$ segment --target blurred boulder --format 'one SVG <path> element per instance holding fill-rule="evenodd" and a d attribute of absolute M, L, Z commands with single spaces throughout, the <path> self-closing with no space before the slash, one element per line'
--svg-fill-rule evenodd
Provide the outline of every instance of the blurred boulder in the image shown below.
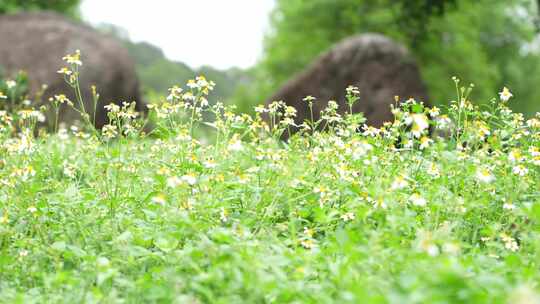
<path fill-rule="evenodd" d="M 124 101 L 137 101 L 137 111 L 146 111 L 146 106 L 142 103 L 134 63 L 130 58 L 126 49 L 114 38 L 100 33 L 90 27 L 70 20 L 59 14 L 48 12 L 39 13 L 24 13 L 13 15 L 0 15 L 0 67 L 10 76 L 20 70 L 27 71 L 29 78 L 31 96 L 40 90 L 42 84 L 49 85 L 42 99 L 45 103 L 51 96 L 62 93 L 67 95 L 76 105 L 76 100 L 71 88 L 57 71 L 67 64 L 61 60 L 67 54 L 73 54 L 77 49 L 81 50 L 83 64 L 80 68 L 81 75 L 80 80 L 82 94 L 86 109 L 93 117 L 91 86 L 96 84 L 100 97 L 96 113 L 96 126 L 101 127 L 107 123 L 107 113 L 103 106 L 112 102 L 120 104 Z M 62 107 L 60 114 L 60 120 L 67 123 L 77 120 L 81 120 L 80 115 L 70 108 Z"/>
<path fill-rule="evenodd" d="M 420 101 L 426 101 L 428 95 L 420 75 L 419 70 L 414 60 L 405 48 L 385 36 L 377 34 L 362 34 L 346 39 L 321 56 L 307 69 L 287 82 L 267 103 L 281 100 L 297 109 L 297 117 L 295 121 L 298 125 L 310 116 L 307 102 L 303 101 L 304 97 L 312 96 L 318 99 L 313 104 L 315 120 L 319 119 L 319 114 L 327 105 L 329 100 L 335 100 L 338 104 L 340 113 L 348 112 L 349 108 L 345 101 L 346 89 L 349 85 L 359 87 L 361 94 L 360 99 L 353 108 L 354 113 L 363 112 L 369 125 L 380 127 L 385 121 L 393 121 L 390 105 L 395 103 L 395 96 L 400 96 L 401 100 L 412 97 Z"/>

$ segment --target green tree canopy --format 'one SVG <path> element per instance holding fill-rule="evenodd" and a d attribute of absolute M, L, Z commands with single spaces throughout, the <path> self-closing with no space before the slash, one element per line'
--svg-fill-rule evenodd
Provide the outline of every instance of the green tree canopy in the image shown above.
<path fill-rule="evenodd" d="M 47 10 L 51 10 L 59 12 L 63 14 L 68 15 L 73 17 L 78 16 L 78 8 L 81 0 L 2 0 L 0 3 L 0 14 L 13 13 L 20 11 Z"/>
<path fill-rule="evenodd" d="M 475 1 L 455 0 L 309 0 L 278 0 L 271 18 L 271 30 L 265 39 L 265 52 L 262 60 L 254 71 L 258 79 L 257 84 L 249 98 L 261 100 L 268 98 L 279 86 L 296 73 L 302 70 L 318 56 L 343 38 L 363 32 L 380 32 L 404 44 L 410 49 L 420 65 L 421 71 L 430 91 L 432 102 L 440 105 L 455 95 L 451 76 L 458 76 L 465 82 L 474 82 L 476 86 L 473 97 L 477 102 L 484 102 L 495 96 L 496 92 L 504 85 L 509 86 L 516 94 L 515 108 L 524 112 L 538 111 L 535 100 L 540 92 L 537 88 L 540 78 L 540 58 L 535 41 L 537 30 L 535 24 L 536 16 L 536 0 L 479 0 Z"/>

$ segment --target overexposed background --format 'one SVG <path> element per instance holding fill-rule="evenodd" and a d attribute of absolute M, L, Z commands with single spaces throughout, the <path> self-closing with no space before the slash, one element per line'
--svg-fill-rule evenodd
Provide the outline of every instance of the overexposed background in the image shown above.
<path fill-rule="evenodd" d="M 269 15 L 274 5 L 274 0 L 152 0 L 150 6 L 148 1 L 142 0 L 84 0 L 81 7 L 83 18 L 88 22 L 95 25 L 102 23 L 114 24 L 128 31 L 130 37 L 134 42 L 146 41 L 160 47 L 168 58 L 184 62 L 193 67 L 208 65 L 222 69 L 233 67 L 245 68 L 253 65 L 261 54 L 264 33 L 268 30 Z"/>

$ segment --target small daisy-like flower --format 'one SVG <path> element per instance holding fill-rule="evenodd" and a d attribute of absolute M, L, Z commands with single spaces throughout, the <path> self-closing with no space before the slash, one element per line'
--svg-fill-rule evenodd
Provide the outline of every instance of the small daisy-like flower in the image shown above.
<path fill-rule="evenodd" d="M 355 217 L 354 213 L 350 212 L 348 212 L 344 214 L 340 217 L 343 221 L 348 222 L 346 221 L 351 221 L 355 219 Z"/>
<path fill-rule="evenodd" d="M 353 144 L 352 154 L 353 160 L 358 160 L 363 157 L 369 152 L 373 150 L 373 146 L 366 141 L 357 141 L 353 143 Z"/>
<path fill-rule="evenodd" d="M 198 88 L 198 85 L 196 81 L 192 79 L 191 79 L 187 82 L 186 86 L 192 89 Z"/>
<path fill-rule="evenodd" d="M 510 203 L 504 203 L 503 205 L 503 209 L 508 210 L 512 210 L 516 209 L 516 206 L 514 204 Z"/>
<path fill-rule="evenodd" d="M 23 249 L 23 251 L 22 249 L 19 253 L 19 257 L 23 258 L 27 256 L 28 256 L 29 252 L 28 251 Z"/>
<path fill-rule="evenodd" d="M 77 169 L 75 165 L 64 162 L 64 167 L 63 171 L 64 175 L 70 178 L 75 178 L 76 176 L 76 169 Z"/>
<path fill-rule="evenodd" d="M 416 194 L 411 195 L 409 199 L 413 205 L 422 207 L 427 205 L 427 201 L 421 196 L 419 194 L 415 193 Z"/>
<path fill-rule="evenodd" d="M 201 75 L 201 76 L 196 77 L 196 80 L 195 78 L 198 87 L 201 88 L 206 88 L 210 86 L 209 82 L 207 81 L 205 77 Z"/>
<path fill-rule="evenodd" d="M 507 87 L 504 87 L 502 91 L 499 94 L 501 101 L 506 102 L 512 97 L 513 97 L 513 95 Z"/>
<path fill-rule="evenodd" d="M 167 178 L 167 186 L 173 188 L 177 187 L 182 184 L 183 180 L 181 179 L 176 176 L 172 176 L 172 177 Z"/>
<path fill-rule="evenodd" d="M 371 202 L 375 208 L 386 209 L 388 208 L 388 206 L 382 198 L 377 199 L 371 201 Z"/>
<path fill-rule="evenodd" d="M 208 160 L 203 163 L 205 164 L 203 164 L 206 168 L 211 169 L 215 168 L 217 165 L 217 163 L 212 159 L 208 159 Z"/>
<path fill-rule="evenodd" d="M 177 86 L 173 86 L 173 87 L 169 89 L 169 95 L 167 96 L 167 100 L 170 101 L 181 99 L 182 95 L 183 89 Z"/>
<path fill-rule="evenodd" d="M 419 146 L 421 150 L 425 149 L 425 148 L 429 147 L 429 145 L 433 143 L 433 140 L 430 138 L 426 136 L 423 136 L 420 140 L 420 146 Z"/>
<path fill-rule="evenodd" d="M 7 99 L 7 97 L 1 90 L 0 93 L 0 99 Z"/>
<path fill-rule="evenodd" d="M 159 168 L 156 173 L 159 175 L 168 175 L 170 173 L 170 169 L 164 166 L 164 167 Z"/>
<path fill-rule="evenodd" d="M 110 266 L 110 262 L 108 258 L 104 257 L 98 257 L 96 261 L 97 266 L 101 268 L 106 268 Z"/>
<path fill-rule="evenodd" d="M 439 247 L 430 240 L 423 240 L 420 245 L 421 249 L 425 252 L 430 256 L 433 257 L 438 256 L 440 252 Z"/>
<path fill-rule="evenodd" d="M 182 95 L 182 99 L 186 101 L 187 102 L 192 101 L 196 101 L 194 100 L 198 98 L 190 92 L 187 92 Z"/>
<path fill-rule="evenodd" d="M 157 195 L 152 198 L 152 202 L 159 205 L 163 205 L 166 204 L 166 200 L 163 194 L 159 194 Z"/>
<path fill-rule="evenodd" d="M 346 89 L 346 93 L 349 95 L 360 95 L 360 91 L 358 87 L 352 86 L 348 86 Z"/>
<path fill-rule="evenodd" d="M 8 80 L 6 81 L 5 82 L 5 83 L 8 89 L 10 89 L 16 86 L 18 84 L 14 81 L 12 80 Z"/>
<path fill-rule="evenodd" d="M 119 105 L 112 103 L 109 104 L 104 106 L 104 107 L 108 112 L 112 113 L 116 113 L 120 112 L 121 109 Z"/>
<path fill-rule="evenodd" d="M 305 96 L 307 97 L 303 98 L 303 101 L 310 103 L 311 103 L 316 100 L 316 98 L 312 96 L 308 95 L 310 96 Z"/>
<path fill-rule="evenodd" d="M 265 108 L 265 106 L 263 105 L 259 105 L 255 107 L 255 112 L 257 113 L 261 113 L 261 114 L 269 111 Z"/>
<path fill-rule="evenodd" d="M 452 120 L 446 115 L 440 115 L 436 120 L 436 124 L 437 128 L 442 129 L 444 129 L 448 127 L 452 124 Z"/>
<path fill-rule="evenodd" d="M 401 175 L 394 180 L 394 181 L 391 186 L 391 190 L 399 190 L 407 187 L 409 184 L 407 181 L 405 176 Z"/>
<path fill-rule="evenodd" d="M 107 139 L 111 139 L 116 137 L 118 133 L 117 131 L 117 127 L 114 125 L 106 124 L 102 129 L 102 135 Z"/>
<path fill-rule="evenodd" d="M 227 148 L 230 151 L 234 152 L 238 152 L 243 150 L 243 145 L 241 140 L 235 135 L 229 142 L 229 144 Z"/>
<path fill-rule="evenodd" d="M 76 50 L 75 54 L 69 54 L 61 58 L 69 64 L 81 66 L 82 64 L 82 62 L 80 58 L 81 57 L 81 53 L 80 50 Z"/>
<path fill-rule="evenodd" d="M 364 136 L 376 137 L 380 132 L 380 130 L 374 127 L 370 126 L 364 125 L 365 131 L 363 133 Z"/>
<path fill-rule="evenodd" d="M 540 148 L 536 147 L 530 147 L 529 150 L 528 150 L 531 155 L 531 156 L 536 157 L 540 156 Z"/>
<path fill-rule="evenodd" d="M 293 179 L 289 184 L 290 187 L 295 188 L 299 188 L 303 182 L 302 180 L 298 179 Z"/>
<path fill-rule="evenodd" d="M 500 235 L 501 239 L 504 243 L 505 248 L 513 252 L 515 252 L 519 250 L 519 246 L 514 238 L 511 237 L 503 233 L 503 234 Z"/>
<path fill-rule="evenodd" d="M 190 173 L 183 176 L 182 176 L 181 180 L 193 186 L 194 185 L 197 183 L 197 179 L 195 175 L 192 173 Z"/>
<path fill-rule="evenodd" d="M 73 74 L 73 72 L 69 69 L 66 67 L 64 67 L 57 71 L 58 74 L 61 74 L 69 76 Z"/>
<path fill-rule="evenodd" d="M 315 242 L 312 240 L 310 239 L 306 239 L 308 240 L 302 240 L 300 243 L 304 248 L 309 249 L 313 249 L 315 246 Z"/>
<path fill-rule="evenodd" d="M 490 135 L 491 133 L 491 132 L 487 124 L 482 121 L 476 121 L 474 125 L 475 125 L 477 133 L 479 138 L 483 139 Z"/>
<path fill-rule="evenodd" d="M 200 106 L 203 107 L 203 108 L 208 106 L 209 105 L 209 101 L 206 99 L 208 98 L 202 97 L 200 99 Z"/>
<path fill-rule="evenodd" d="M 440 109 L 435 106 L 433 107 L 429 110 L 429 115 L 433 118 L 434 118 L 438 117 L 440 113 Z"/>
<path fill-rule="evenodd" d="M 323 186 L 317 186 L 319 187 L 315 187 L 313 191 L 314 193 L 319 194 L 320 198 L 320 206 L 322 207 L 323 205 L 329 197 L 330 195 L 329 191 Z"/>
<path fill-rule="evenodd" d="M 220 221 L 225 222 L 229 221 L 228 220 L 228 214 L 227 210 L 223 207 L 221 207 L 220 210 Z"/>
<path fill-rule="evenodd" d="M 410 139 L 404 138 L 402 141 L 403 148 L 407 149 L 411 149 L 414 145 L 414 141 Z"/>
<path fill-rule="evenodd" d="M 297 112 L 296 108 L 289 106 L 288 105 L 285 109 L 285 116 L 288 117 L 296 117 L 297 113 Z"/>
<path fill-rule="evenodd" d="M 476 178 L 481 182 L 486 183 L 490 183 L 494 181 L 495 179 L 495 178 L 488 168 L 479 168 L 476 173 Z"/>
<path fill-rule="evenodd" d="M 514 149 L 509 153 L 508 157 L 510 161 L 514 163 L 516 162 L 520 162 L 522 159 L 522 154 L 520 150 L 518 149 Z"/>
<path fill-rule="evenodd" d="M 533 118 L 531 119 L 526 122 L 528 127 L 533 128 L 540 128 L 540 120 L 536 118 Z"/>
<path fill-rule="evenodd" d="M 33 110 L 21 110 L 23 111 L 19 111 L 18 113 L 21 118 L 21 119 L 30 120 L 34 120 L 34 119 L 41 122 L 45 121 L 45 117 L 44 116 L 41 112 Z"/>
<path fill-rule="evenodd" d="M 435 163 L 430 163 L 427 167 L 427 168 L 426 172 L 431 176 L 436 178 L 440 177 L 440 171 L 438 167 Z"/>
<path fill-rule="evenodd" d="M 303 233 L 307 236 L 311 238 L 312 236 L 313 238 L 314 232 L 315 234 L 314 230 L 306 227 L 304 227 Z"/>
<path fill-rule="evenodd" d="M 326 193 L 327 189 L 323 186 L 318 186 L 314 188 L 313 191 L 314 193 L 318 193 L 322 194 Z"/>
<path fill-rule="evenodd" d="M 427 116 L 424 114 L 411 114 L 411 121 L 413 125 L 412 124 L 411 133 L 417 138 L 418 138 L 422 135 L 425 130 L 429 128 L 429 122 Z"/>
<path fill-rule="evenodd" d="M 55 101 L 61 104 L 67 103 L 69 105 L 73 105 L 73 104 L 64 94 L 54 95 L 54 101 Z"/>
<path fill-rule="evenodd" d="M 528 170 L 525 166 L 521 165 L 516 165 L 518 166 L 513 167 L 512 172 L 517 175 L 522 176 L 524 176 L 528 174 Z"/>
<path fill-rule="evenodd" d="M 33 213 L 37 212 L 37 208 L 35 206 L 31 206 L 27 208 L 27 211 L 31 213 Z"/>

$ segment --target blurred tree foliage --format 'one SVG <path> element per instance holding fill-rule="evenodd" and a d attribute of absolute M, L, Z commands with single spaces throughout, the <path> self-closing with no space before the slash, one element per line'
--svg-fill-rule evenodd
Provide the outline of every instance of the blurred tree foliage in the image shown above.
<path fill-rule="evenodd" d="M 199 75 L 203 75 L 210 80 L 215 81 L 217 84 L 211 96 L 214 99 L 225 101 L 233 94 L 240 83 L 248 83 L 250 79 L 247 79 L 243 70 L 235 68 L 221 70 L 208 66 L 203 66 L 199 68 L 193 68 L 182 62 L 169 60 L 163 53 L 161 49 L 151 44 L 144 42 L 135 43 L 128 40 L 123 41 L 136 63 L 137 72 L 145 91 L 152 94 L 165 95 L 172 86 L 177 85 L 185 85 L 189 79 L 193 79 Z"/>
<path fill-rule="evenodd" d="M 0 14 L 13 13 L 20 11 L 49 10 L 53 10 L 72 17 L 78 17 L 78 10 L 81 0 L 0 0 Z"/>
<path fill-rule="evenodd" d="M 182 62 L 169 60 L 160 48 L 147 42 L 132 42 L 129 38 L 129 34 L 123 29 L 117 26 L 109 24 L 102 24 L 97 28 L 101 31 L 112 35 L 116 37 L 123 43 L 134 60 L 136 65 L 137 72 L 143 88 L 147 96 L 162 96 L 167 94 L 169 88 L 175 85 L 185 85 L 189 79 L 192 79 L 199 75 L 203 75 L 217 84 L 211 97 L 220 101 L 227 101 L 231 95 L 233 95 L 239 85 L 249 83 L 250 79 L 243 70 L 236 68 L 221 70 L 208 66 L 203 66 L 199 68 L 193 68 Z"/>
<path fill-rule="evenodd" d="M 305 68 L 319 55 L 344 38 L 363 32 L 379 32 L 405 44 L 412 52 L 419 64 L 433 103 L 440 104 L 455 96 L 455 91 L 451 77 L 456 75 L 465 82 L 474 82 L 476 86 L 473 97 L 478 102 L 484 102 L 495 96 L 502 86 L 506 85 L 514 91 L 517 97 L 514 102 L 515 109 L 529 113 L 540 110 L 536 100 L 540 94 L 540 69 L 539 42 L 536 25 L 537 13 L 536 0 L 332 0 L 278 0 L 271 18 L 271 30 L 265 39 L 265 51 L 262 61 L 251 71 L 256 79 L 254 88 L 244 88 L 237 93 L 236 99 L 239 104 L 246 104 L 248 100 L 264 101 L 281 85 L 292 76 Z"/>

